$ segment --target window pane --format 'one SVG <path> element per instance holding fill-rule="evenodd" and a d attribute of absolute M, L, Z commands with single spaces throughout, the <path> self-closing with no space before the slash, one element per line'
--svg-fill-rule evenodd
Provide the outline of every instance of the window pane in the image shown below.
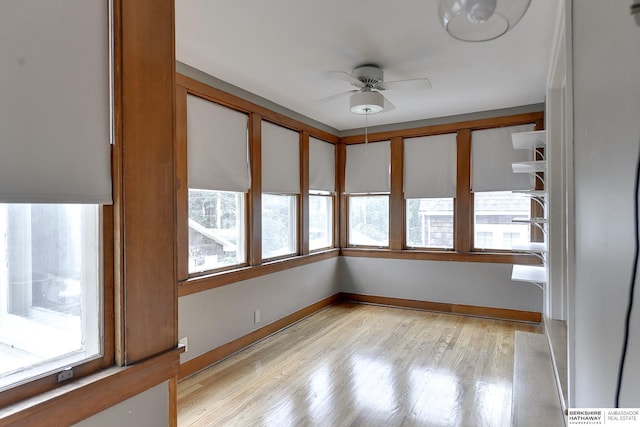
<path fill-rule="evenodd" d="M 389 247 L 389 197 L 386 195 L 378 195 L 374 196 L 349 196 L 349 231 L 348 233 L 349 245 L 355 245 L 385 247 Z"/>
<path fill-rule="evenodd" d="M 309 249 L 312 250 L 331 247 L 333 246 L 333 198 L 329 195 L 309 195 Z"/>
<path fill-rule="evenodd" d="M 99 205 L 60 205 L 0 204 L 0 387 L 83 360 L 101 353 L 100 328 L 100 303 L 101 299 L 99 261 L 101 250 L 99 220 Z"/>
<path fill-rule="evenodd" d="M 498 249 L 511 250 L 514 244 L 524 244 L 530 241 L 530 225 L 514 223 L 511 221 L 516 218 L 529 219 L 531 210 L 531 199 L 525 195 L 504 191 L 502 192 L 486 192 L 474 193 L 474 214 L 475 226 L 474 246 L 478 249 Z"/>
<path fill-rule="evenodd" d="M 407 247 L 439 248 L 453 248 L 454 233 L 453 210 L 453 198 L 422 198 L 418 199 L 406 199 L 406 243 Z"/>
<path fill-rule="evenodd" d="M 189 273 L 193 273 L 216 269 L 245 263 L 246 259 L 245 242 L 245 212 L 244 205 L 245 193 L 237 192 L 226 192 L 189 189 Z"/>
<path fill-rule="evenodd" d="M 279 195 L 263 193 L 262 198 L 262 258 L 265 259 L 283 256 L 297 253 L 297 197 L 294 195 Z"/>

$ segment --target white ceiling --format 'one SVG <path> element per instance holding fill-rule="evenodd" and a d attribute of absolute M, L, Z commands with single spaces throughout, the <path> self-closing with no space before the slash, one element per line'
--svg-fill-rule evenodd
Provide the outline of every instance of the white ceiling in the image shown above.
<path fill-rule="evenodd" d="M 544 101 L 548 68 L 558 5 L 557 0 L 534 0 L 518 25 L 506 35 L 490 42 L 466 43 L 453 39 L 443 30 L 437 15 L 438 0 L 403 0 L 396 2 L 377 0 L 235 0 L 176 0 L 176 54 L 177 60 L 222 80 L 339 130 L 363 127 L 364 117 L 349 112 L 349 97 L 319 104 L 313 101 L 354 88 L 346 82 L 331 75 L 329 71 L 350 71 L 359 65 L 375 63 L 384 70 L 386 81 L 426 77 L 432 81 L 433 89 L 419 91 L 389 90 L 383 93 L 397 109 L 368 117 L 370 126 L 426 119 L 540 103 Z"/>

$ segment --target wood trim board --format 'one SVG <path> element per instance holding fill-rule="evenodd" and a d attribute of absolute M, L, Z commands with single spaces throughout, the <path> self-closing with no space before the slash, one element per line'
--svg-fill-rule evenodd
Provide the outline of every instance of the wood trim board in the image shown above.
<path fill-rule="evenodd" d="M 335 294 L 291 314 L 283 318 L 223 345 L 186 362 L 180 366 L 179 379 L 184 378 L 245 348 L 285 328 L 310 315 L 325 307 L 334 303 L 339 300 L 339 294 Z"/>
<path fill-rule="evenodd" d="M 17 427 L 26 426 L 47 426 L 51 427 L 71 425 L 147 390 L 161 383 L 177 376 L 179 371 L 179 356 L 183 349 L 176 348 L 152 358 L 126 367 L 113 367 L 51 391 L 0 409 L 0 424 Z"/>
<path fill-rule="evenodd" d="M 380 132 L 368 134 L 368 141 L 372 142 L 389 140 L 395 137 L 407 138 L 441 134 L 448 133 L 454 133 L 462 129 L 467 129 L 476 130 L 532 123 L 543 119 L 544 112 L 527 113 L 489 118 L 435 125 L 384 132 Z M 342 144 L 364 143 L 364 135 L 355 135 L 339 138 Z"/>
<path fill-rule="evenodd" d="M 541 313 L 509 309 L 434 302 L 340 292 L 286 316 L 279 320 L 247 334 L 181 364 L 178 379 L 183 379 L 271 335 L 334 303 L 341 301 L 374 304 L 403 308 L 425 310 L 461 315 L 465 315 L 504 320 L 536 323 L 540 323 L 542 319 Z"/>
<path fill-rule="evenodd" d="M 501 308 L 485 307 L 448 303 L 444 303 L 387 297 L 366 295 L 350 293 L 340 293 L 340 299 L 344 301 L 376 304 L 397 307 L 417 309 L 462 315 L 470 315 L 474 316 L 505 320 L 528 322 L 540 323 L 542 319 L 541 314 L 542 313 Z"/>

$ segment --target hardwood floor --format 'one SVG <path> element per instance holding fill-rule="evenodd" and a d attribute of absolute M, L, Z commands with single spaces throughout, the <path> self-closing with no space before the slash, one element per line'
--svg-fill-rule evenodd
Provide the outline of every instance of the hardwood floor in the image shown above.
<path fill-rule="evenodd" d="M 542 332 L 537 325 L 360 304 L 340 303 L 326 308 L 280 332 L 179 383 L 178 390 L 178 426 L 192 426 L 510 426 L 514 343 L 515 331 Z"/>

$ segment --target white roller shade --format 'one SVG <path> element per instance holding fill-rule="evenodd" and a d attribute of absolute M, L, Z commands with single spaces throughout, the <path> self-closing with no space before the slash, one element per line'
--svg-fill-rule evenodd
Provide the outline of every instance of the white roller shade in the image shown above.
<path fill-rule="evenodd" d="M 456 193 L 456 133 L 404 139 L 404 198 L 446 198 L 455 197 Z"/>
<path fill-rule="evenodd" d="M 300 193 L 300 140 L 299 133 L 283 127 L 262 120 L 262 191 L 270 193 L 279 193 L 296 194 Z"/>
<path fill-rule="evenodd" d="M 250 175 L 248 157 L 248 115 L 192 95 L 187 95 L 187 134 L 188 156 L 188 188 L 223 191 L 247 192 L 250 187 Z"/>
<path fill-rule="evenodd" d="M 2 2 L 0 17 L 0 119 L 0 203 L 65 203 L 112 204 L 110 153 L 110 95 L 108 3 L 103 0 L 7 0 Z"/>
<path fill-rule="evenodd" d="M 512 169 L 512 162 L 533 161 L 533 153 L 529 150 L 514 150 L 512 143 L 511 133 L 531 131 L 536 127 L 532 124 L 473 131 L 471 135 L 472 153 L 472 188 L 473 192 L 492 191 L 527 190 L 535 188 L 535 177 L 528 174 L 513 174 Z"/>
<path fill-rule="evenodd" d="M 347 145 L 346 152 L 345 192 L 350 194 L 359 193 L 386 193 L 390 191 L 390 141 L 383 141 L 366 144 Z"/>
<path fill-rule="evenodd" d="M 309 140 L 309 190 L 335 192 L 335 145 L 312 137 Z"/>

